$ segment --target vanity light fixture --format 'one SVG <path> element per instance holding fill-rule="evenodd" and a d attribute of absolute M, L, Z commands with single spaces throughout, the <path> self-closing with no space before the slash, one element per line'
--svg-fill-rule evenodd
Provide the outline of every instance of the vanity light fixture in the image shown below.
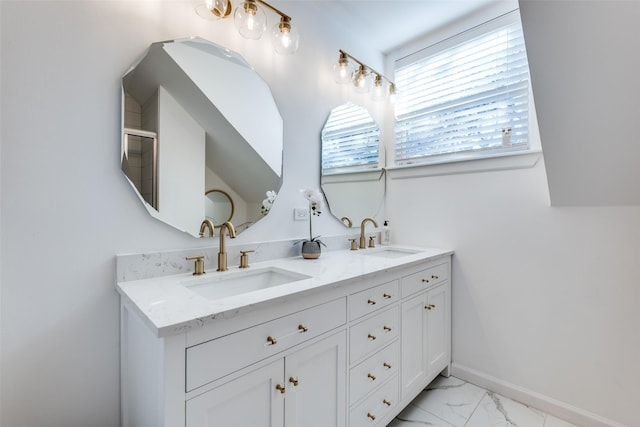
<path fill-rule="evenodd" d="M 392 104 L 395 100 L 395 84 L 382 74 L 376 71 L 344 51 L 339 49 L 340 54 L 338 62 L 333 67 L 335 81 L 341 84 L 348 83 L 352 83 L 356 92 L 363 93 L 368 93 L 372 90 L 372 98 L 375 100 L 383 100 L 388 99 Z M 353 66 L 352 61 L 358 65 L 357 69 Z"/>
<path fill-rule="evenodd" d="M 261 5 L 280 16 L 279 22 L 272 27 L 271 37 L 275 52 L 282 54 L 292 54 L 297 51 L 299 44 L 299 35 L 297 31 L 291 24 L 291 17 L 262 0 L 245 0 L 236 7 L 234 14 L 234 23 L 238 31 L 244 38 L 256 40 L 261 38 L 267 28 L 267 17 Z M 230 0 L 205 0 L 206 15 L 210 13 L 216 18 L 223 19 L 230 15 L 232 7 Z M 199 15 L 205 17 L 202 12 L 197 10 Z"/>

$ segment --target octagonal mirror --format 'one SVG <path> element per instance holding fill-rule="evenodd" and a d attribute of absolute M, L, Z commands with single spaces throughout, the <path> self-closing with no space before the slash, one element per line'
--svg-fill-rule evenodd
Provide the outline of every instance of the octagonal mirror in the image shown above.
<path fill-rule="evenodd" d="M 153 43 L 122 79 L 123 113 L 121 167 L 131 185 L 151 216 L 194 236 L 199 236 L 200 225 L 216 206 L 209 189 L 218 189 L 217 195 L 225 194 L 223 210 L 227 208 L 237 232 L 242 232 L 269 213 L 269 208 L 282 183 L 283 122 L 269 87 L 239 54 L 200 38 L 190 38 Z"/>
<path fill-rule="evenodd" d="M 322 130 L 321 138 L 322 150 L 322 167 L 321 186 L 332 214 L 348 227 L 359 226 L 363 218 L 375 216 L 383 203 L 385 191 L 385 172 L 382 166 L 380 136 L 380 129 L 371 115 L 364 107 L 351 103 L 347 103 L 336 107 L 332 110 Z"/>

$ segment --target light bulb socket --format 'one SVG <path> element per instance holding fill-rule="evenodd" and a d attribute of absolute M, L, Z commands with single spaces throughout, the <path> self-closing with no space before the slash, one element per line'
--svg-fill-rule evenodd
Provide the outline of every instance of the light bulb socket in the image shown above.
<path fill-rule="evenodd" d="M 278 26 L 280 31 L 283 32 L 290 32 L 291 30 L 291 25 L 290 20 L 289 18 L 281 17 L 280 22 Z"/>
<path fill-rule="evenodd" d="M 254 15 L 256 14 L 258 9 L 257 5 L 254 0 L 245 0 L 244 4 L 243 5 L 245 12 L 245 13 L 249 14 Z"/>

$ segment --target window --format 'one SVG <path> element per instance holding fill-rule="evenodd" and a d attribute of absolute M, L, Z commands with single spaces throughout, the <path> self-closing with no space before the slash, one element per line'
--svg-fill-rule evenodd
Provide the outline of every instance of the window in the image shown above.
<path fill-rule="evenodd" d="M 395 80 L 399 96 L 396 106 L 395 141 L 395 164 L 429 163 L 486 156 L 529 149 L 529 71 L 519 14 L 515 11 L 396 61 L 395 68 Z"/>

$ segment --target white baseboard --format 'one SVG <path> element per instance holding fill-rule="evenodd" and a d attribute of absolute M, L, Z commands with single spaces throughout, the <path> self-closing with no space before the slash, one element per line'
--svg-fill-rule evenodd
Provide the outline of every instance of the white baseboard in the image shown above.
<path fill-rule="evenodd" d="M 541 410 L 554 416 L 582 427 L 629 427 L 624 425 L 566 403 L 502 380 L 465 366 L 456 363 L 452 363 L 451 374 L 455 377 L 504 396 L 517 401 L 534 408 Z"/>

